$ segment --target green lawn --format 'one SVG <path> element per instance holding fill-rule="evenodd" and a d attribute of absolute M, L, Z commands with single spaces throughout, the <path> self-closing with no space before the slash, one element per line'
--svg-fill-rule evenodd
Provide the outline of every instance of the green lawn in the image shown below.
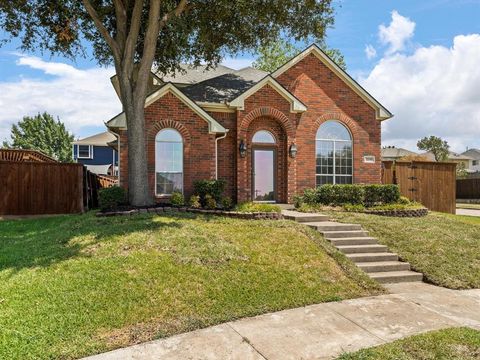
<path fill-rule="evenodd" d="M 359 223 L 383 244 L 387 245 L 391 251 L 397 252 L 403 260 L 410 262 L 414 269 L 423 273 L 427 281 L 434 284 L 454 289 L 480 288 L 480 217 L 461 216 L 436 213 L 432 213 L 425 217 L 419 218 L 398 218 L 356 213 L 336 212 L 324 212 L 341 222 L 354 223 Z"/>
<path fill-rule="evenodd" d="M 143 341 L 187 331 L 242 317 L 315 303 L 376 294 L 384 291 L 312 230 L 288 221 L 252 221 L 181 214 L 169 216 L 140 215 L 130 217 L 98 218 L 90 213 L 85 215 L 67 216 L 0 222 L 0 359 L 76 358 Z"/>
<path fill-rule="evenodd" d="M 402 339 L 391 343 L 340 356 L 338 360 L 425 360 L 429 359 L 434 360 L 441 359 L 448 360 L 453 359 L 472 360 L 480 358 L 480 331 L 475 330 L 468 328 L 453 328 L 450 329 L 435 331 Z"/>

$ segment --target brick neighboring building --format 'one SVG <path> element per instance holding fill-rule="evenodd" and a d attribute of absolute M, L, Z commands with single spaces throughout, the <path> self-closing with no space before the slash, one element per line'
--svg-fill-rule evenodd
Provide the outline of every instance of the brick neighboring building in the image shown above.
<path fill-rule="evenodd" d="M 184 72 L 161 78 L 152 73 L 151 94 L 146 100 L 145 117 L 145 129 L 149 178 L 152 195 L 160 201 L 168 197 L 174 188 L 183 191 L 187 197 L 192 195 L 194 180 L 219 178 L 227 181 L 227 195 L 237 202 L 248 200 L 290 202 L 305 189 L 328 183 L 381 183 L 381 121 L 391 118 L 392 114 L 322 52 L 316 45 L 312 45 L 272 74 L 250 68 L 235 70 L 220 66 L 212 70 L 186 67 Z M 107 123 L 109 130 L 118 135 L 120 159 L 120 185 L 128 188 L 127 150 L 128 146 L 125 116 L 121 113 Z"/>

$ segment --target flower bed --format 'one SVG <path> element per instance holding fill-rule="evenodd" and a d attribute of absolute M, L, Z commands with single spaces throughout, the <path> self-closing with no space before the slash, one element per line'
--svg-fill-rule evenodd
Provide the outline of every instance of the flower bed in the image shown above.
<path fill-rule="evenodd" d="M 244 219 L 253 219 L 258 220 L 262 219 L 279 220 L 283 219 L 282 214 L 277 212 L 246 212 L 222 210 L 213 210 L 193 208 L 183 207 L 176 207 L 160 206 L 158 207 L 154 207 L 135 209 L 122 210 L 101 212 L 97 212 L 96 216 L 100 217 L 111 216 L 127 216 L 139 214 L 152 213 L 160 214 L 176 212 L 186 212 L 202 214 L 215 215 Z"/>

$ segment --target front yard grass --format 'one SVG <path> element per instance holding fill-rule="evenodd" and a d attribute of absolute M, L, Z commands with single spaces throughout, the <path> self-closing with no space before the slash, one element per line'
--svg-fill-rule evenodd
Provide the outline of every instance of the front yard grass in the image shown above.
<path fill-rule="evenodd" d="M 472 360 L 480 358 L 480 331 L 468 328 L 452 328 L 443 330 L 435 331 L 402 339 L 391 343 L 340 356 L 337 360 L 381 360 L 436 359 L 453 359 Z"/>
<path fill-rule="evenodd" d="M 415 218 L 397 218 L 357 213 L 335 212 L 324 212 L 341 222 L 348 223 L 359 223 L 383 244 L 388 246 L 391 251 L 398 253 L 402 259 L 409 262 L 415 270 L 424 273 L 426 280 L 434 284 L 454 289 L 480 288 L 480 218 L 437 213 L 430 213 L 427 217 Z"/>
<path fill-rule="evenodd" d="M 0 222 L 0 359 L 76 358 L 215 324 L 242 317 L 315 303 L 379 294 L 385 291 L 360 271 L 313 230 L 288 221 L 255 221 L 182 214 L 168 216 L 140 215 L 129 217 L 98 218 L 90 214 Z"/>

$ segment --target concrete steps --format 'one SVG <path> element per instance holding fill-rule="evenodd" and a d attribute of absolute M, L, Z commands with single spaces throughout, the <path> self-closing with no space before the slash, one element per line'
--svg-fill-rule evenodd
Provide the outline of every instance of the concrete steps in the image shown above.
<path fill-rule="evenodd" d="M 383 253 L 388 252 L 388 248 L 387 247 L 383 245 L 373 244 L 369 244 L 367 245 L 352 245 L 340 246 L 336 246 L 339 250 L 346 254 L 361 253 Z"/>
<path fill-rule="evenodd" d="M 410 264 L 408 263 L 397 261 L 377 261 L 373 262 L 357 262 L 356 264 L 359 268 L 368 273 L 382 272 L 399 271 L 406 271 L 410 270 Z"/>
<path fill-rule="evenodd" d="M 422 281 L 424 274 L 411 271 L 389 271 L 387 272 L 381 272 L 369 273 L 370 277 L 376 280 L 381 283 L 390 283 L 411 282 Z"/>
<path fill-rule="evenodd" d="M 399 261 L 398 255 L 390 252 L 387 246 L 378 244 L 375 238 L 368 236 L 368 232 L 363 230 L 360 224 L 344 224 L 330 221 L 327 215 L 301 213 L 291 210 L 284 210 L 283 214 L 285 218 L 299 222 L 313 228 L 322 233 L 324 237 L 371 277 L 381 283 L 392 283 L 422 281 L 424 275 L 410 270 L 410 264 Z"/>

